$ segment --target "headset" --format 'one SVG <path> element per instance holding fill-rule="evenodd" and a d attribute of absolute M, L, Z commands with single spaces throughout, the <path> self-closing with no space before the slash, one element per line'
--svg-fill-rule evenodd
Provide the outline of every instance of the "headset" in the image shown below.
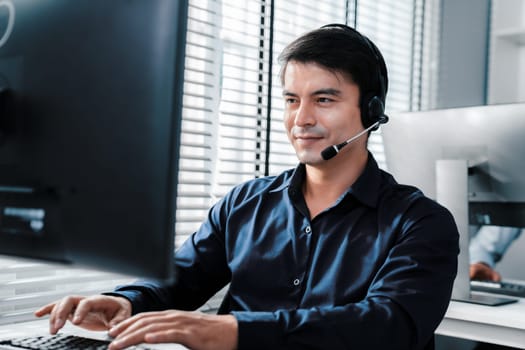
<path fill-rule="evenodd" d="M 373 58 L 376 68 L 376 74 L 377 86 L 379 86 L 379 91 L 361 91 L 360 106 L 362 123 L 365 129 L 372 131 L 377 130 L 380 124 L 384 124 L 388 121 L 388 117 L 385 113 L 384 100 L 385 102 L 387 87 L 387 74 L 386 65 L 382 56 L 379 50 L 373 42 L 365 36 L 353 28 L 343 24 L 328 24 L 321 27 L 329 29 L 333 28 L 337 28 L 342 30 L 350 35 L 352 40 L 358 39 L 364 48 L 368 51 L 369 56 Z"/>

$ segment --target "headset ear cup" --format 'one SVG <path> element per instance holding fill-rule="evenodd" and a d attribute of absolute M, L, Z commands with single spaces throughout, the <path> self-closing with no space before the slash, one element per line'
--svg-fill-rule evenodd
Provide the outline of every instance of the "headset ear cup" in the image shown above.
<path fill-rule="evenodd" d="M 375 123 L 381 120 L 384 114 L 384 105 L 381 99 L 377 96 L 373 94 L 367 94 L 363 100 L 361 111 L 361 117 L 364 128 L 367 128 L 371 126 Z M 372 129 L 376 130 L 377 128 Z"/>
<path fill-rule="evenodd" d="M 369 102 L 368 113 L 372 123 L 374 123 L 380 120 L 380 119 L 384 114 L 384 105 L 381 99 L 377 96 L 373 96 Z"/>

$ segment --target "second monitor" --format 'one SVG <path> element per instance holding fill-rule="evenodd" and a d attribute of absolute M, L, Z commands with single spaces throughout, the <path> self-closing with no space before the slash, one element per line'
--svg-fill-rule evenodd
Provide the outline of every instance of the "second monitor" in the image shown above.
<path fill-rule="evenodd" d="M 396 178 L 398 182 L 417 186 L 428 196 L 437 200 L 450 209 L 456 220 L 460 234 L 460 251 L 458 273 L 454 286 L 453 299 L 470 299 L 469 274 L 469 257 L 468 250 L 470 225 L 492 225 L 525 227 L 525 179 L 523 175 L 525 147 L 525 139 L 522 134 L 525 129 L 525 104 L 508 104 L 401 113 L 391 113 L 390 123 L 382 129 L 387 168 Z"/>

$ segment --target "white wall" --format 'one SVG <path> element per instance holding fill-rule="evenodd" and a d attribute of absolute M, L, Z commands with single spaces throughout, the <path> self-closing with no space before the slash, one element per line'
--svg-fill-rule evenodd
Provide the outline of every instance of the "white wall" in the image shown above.
<path fill-rule="evenodd" d="M 486 101 L 489 26 L 490 20 L 490 0 L 443 0 L 441 12 L 442 16 L 440 40 L 440 48 L 437 108 L 443 108 L 484 105 Z"/>

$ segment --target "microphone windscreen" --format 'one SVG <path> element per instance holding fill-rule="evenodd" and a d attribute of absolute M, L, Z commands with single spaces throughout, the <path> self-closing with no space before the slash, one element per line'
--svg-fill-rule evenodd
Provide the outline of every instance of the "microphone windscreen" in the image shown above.
<path fill-rule="evenodd" d="M 321 154 L 321 155 L 324 160 L 328 160 L 334 157 L 337 153 L 336 149 L 332 146 L 330 146 L 322 151 Z"/>

